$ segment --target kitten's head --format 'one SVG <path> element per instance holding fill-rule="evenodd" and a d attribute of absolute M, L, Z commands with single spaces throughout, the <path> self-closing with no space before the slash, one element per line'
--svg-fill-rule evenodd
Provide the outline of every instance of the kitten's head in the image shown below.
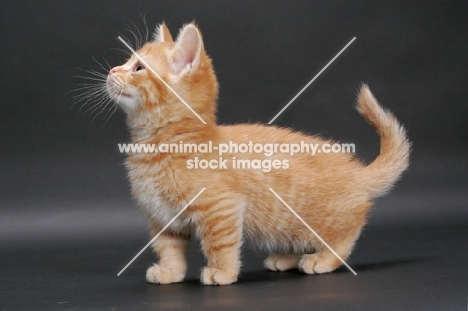
<path fill-rule="evenodd" d="M 168 84 L 188 105 L 208 123 L 215 123 L 215 115 L 218 86 L 210 59 L 205 52 L 201 32 L 194 24 L 188 24 L 181 29 L 175 42 L 164 22 L 157 28 L 152 41 L 147 43 L 134 54 L 130 58 L 125 64 L 112 68 L 107 78 L 107 89 L 110 96 L 127 114 L 130 119 L 149 119 L 161 126 L 171 122 L 198 118 L 193 112 L 189 110 L 164 83 Z M 159 80 L 158 74 L 163 81 Z"/>

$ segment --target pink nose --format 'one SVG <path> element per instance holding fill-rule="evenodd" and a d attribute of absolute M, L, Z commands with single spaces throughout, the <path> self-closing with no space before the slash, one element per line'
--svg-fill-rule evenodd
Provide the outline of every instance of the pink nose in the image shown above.
<path fill-rule="evenodd" d="M 109 72 L 109 75 L 115 74 L 117 72 L 117 68 L 116 67 L 112 68 Z"/>

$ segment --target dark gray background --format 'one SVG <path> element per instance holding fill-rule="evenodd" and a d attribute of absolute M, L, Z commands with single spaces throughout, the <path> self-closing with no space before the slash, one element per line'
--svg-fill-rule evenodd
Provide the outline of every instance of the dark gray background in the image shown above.
<path fill-rule="evenodd" d="M 68 308 L 85 309 L 119 307 L 123 310 L 159 307 L 243 307 L 252 304 L 259 308 L 315 306 L 357 309 L 437 309 L 446 308 L 465 310 L 467 301 L 467 161 L 467 90 L 468 4 L 464 1 L 157 1 L 1 1 L 0 6 L 1 22 L 0 147 L 0 221 L 1 271 L 0 310 Z M 261 262 L 264 255 L 245 250 L 244 280 L 229 289 L 203 289 L 194 281 L 202 264 L 202 257 L 194 249 L 189 275 L 193 282 L 165 287 L 149 286 L 144 283 L 144 272 L 152 257 L 149 251 L 118 279 L 115 274 L 148 240 L 144 216 L 131 201 L 123 163 L 125 157 L 118 152 L 117 143 L 129 141 L 124 115 L 120 110 L 106 123 L 103 114 L 96 116 L 80 112 L 70 99 L 81 80 L 73 77 L 82 74 L 78 68 L 103 71 L 93 59 L 115 66 L 126 58 L 114 48 L 125 49 L 117 39 L 133 23 L 143 30 L 143 14 L 150 29 L 164 19 L 175 37 L 182 24 L 195 20 L 203 32 L 207 53 L 213 58 L 220 85 L 219 123 L 267 122 L 355 35 L 356 40 L 296 101 L 275 123 L 357 144 L 357 154 L 368 162 L 375 158 L 379 149 L 378 137 L 353 108 L 358 86 L 365 81 L 382 104 L 394 112 L 407 128 L 413 147 L 410 169 L 392 193 L 376 203 L 367 229 L 351 259 L 358 273 L 354 280 L 346 270 L 326 276 L 304 277 L 296 273 L 274 274 L 263 272 Z"/>

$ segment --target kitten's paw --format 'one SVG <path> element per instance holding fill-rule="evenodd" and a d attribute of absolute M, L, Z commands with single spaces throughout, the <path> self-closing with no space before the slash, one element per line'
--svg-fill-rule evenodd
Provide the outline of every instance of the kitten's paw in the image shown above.
<path fill-rule="evenodd" d="M 284 271 L 292 269 L 298 268 L 299 260 L 299 255 L 291 254 L 272 254 L 264 260 L 264 267 L 272 271 Z"/>
<path fill-rule="evenodd" d="M 328 273 L 334 271 L 339 265 L 336 258 L 332 258 L 329 256 L 323 256 L 320 254 L 306 254 L 302 256 L 302 257 L 299 263 L 299 270 L 307 274 L 319 274 Z"/>
<path fill-rule="evenodd" d="M 179 282 L 183 281 L 185 275 L 185 271 L 180 272 L 178 273 L 168 268 L 159 265 L 155 264 L 148 269 L 146 275 L 146 279 L 148 283 L 161 284 L 167 284 Z"/>
<path fill-rule="evenodd" d="M 215 268 L 205 267 L 202 272 L 200 278 L 201 282 L 205 285 L 228 285 L 233 283 L 237 281 L 237 279 L 238 273 L 232 273 L 218 269 Z"/>

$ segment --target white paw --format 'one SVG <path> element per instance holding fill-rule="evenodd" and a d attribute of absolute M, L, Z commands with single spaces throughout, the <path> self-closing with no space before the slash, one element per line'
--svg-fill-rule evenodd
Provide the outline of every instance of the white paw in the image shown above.
<path fill-rule="evenodd" d="M 320 274 L 327 273 L 331 272 L 337 268 L 333 266 L 333 261 L 327 260 L 320 257 L 320 255 L 314 254 L 310 254 L 312 255 L 306 254 L 308 255 L 303 255 L 299 263 L 299 269 L 303 272 L 307 274 Z"/>
<path fill-rule="evenodd" d="M 228 285 L 233 283 L 237 281 L 237 277 L 238 273 L 230 273 L 226 271 L 220 270 L 215 268 L 205 267 L 202 272 L 200 278 L 201 282 L 205 285 Z"/>
<path fill-rule="evenodd" d="M 146 273 L 146 278 L 147 282 L 157 284 L 168 284 L 173 283 L 180 282 L 184 279 L 185 275 L 185 271 L 178 272 L 178 273 L 168 268 L 162 267 L 156 264 L 155 264 L 149 268 Z"/>
<path fill-rule="evenodd" d="M 272 271 L 284 271 L 296 268 L 298 267 L 298 257 L 299 256 L 290 254 L 286 255 L 274 254 L 267 257 L 264 261 L 264 267 Z"/>
<path fill-rule="evenodd" d="M 276 263 L 280 255 L 276 254 L 272 254 L 274 255 L 271 255 L 264 260 L 264 267 L 271 271 L 278 271 L 280 270 L 276 267 Z"/>

